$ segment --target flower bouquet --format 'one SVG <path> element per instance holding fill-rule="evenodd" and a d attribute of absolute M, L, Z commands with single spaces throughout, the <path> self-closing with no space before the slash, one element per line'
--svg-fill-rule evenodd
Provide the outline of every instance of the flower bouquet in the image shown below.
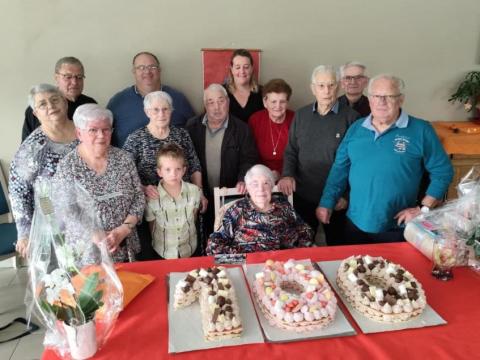
<path fill-rule="evenodd" d="M 458 185 L 458 199 L 451 201 L 440 207 L 417 217 L 407 224 L 404 234 L 405 239 L 418 249 L 426 256 L 431 259 L 454 261 L 455 265 L 463 266 L 468 265 L 480 272 L 480 168 L 474 166 Z M 450 247 L 446 253 L 435 251 L 434 243 L 448 240 L 455 245 Z M 451 259 L 454 253 L 456 258 Z"/>
<path fill-rule="evenodd" d="M 30 315 L 34 314 L 47 328 L 44 345 L 53 348 L 62 358 L 85 359 L 91 357 L 106 340 L 112 329 L 116 319 L 122 308 L 123 290 L 104 242 L 105 235 L 93 205 L 93 201 L 83 189 L 75 184 L 59 188 L 49 181 L 40 181 L 35 186 L 35 210 L 30 238 L 29 260 L 30 290 L 27 294 L 27 302 Z"/>

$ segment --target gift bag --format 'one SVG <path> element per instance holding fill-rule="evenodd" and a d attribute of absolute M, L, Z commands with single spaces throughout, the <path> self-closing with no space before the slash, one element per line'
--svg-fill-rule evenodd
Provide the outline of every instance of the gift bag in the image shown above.
<path fill-rule="evenodd" d="M 42 322 L 47 329 L 45 336 L 44 345 L 52 348 L 63 358 L 83 359 L 91 357 L 106 341 L 122 308 L 123 290 L 105 243 L 105 233 L 95 209 L 93 200 L 81 186 L 75 183 L 58 185 L 52 179 L 35 182 L 35 208 L 30 235 L 29 262 L 29 286 L 26 299 L 29 316 L 33 315 Z"/>

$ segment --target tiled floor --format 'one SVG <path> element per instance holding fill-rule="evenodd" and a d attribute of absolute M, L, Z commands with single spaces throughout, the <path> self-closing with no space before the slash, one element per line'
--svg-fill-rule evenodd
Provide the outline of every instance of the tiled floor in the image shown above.
<path fill-rule="evenodd" d="M 27 279 L 27 267 L 16 269 L 12 267 L 8 268 L 0 268 L 0 327 L 5 325 L 18 317 L 25 317 L 26 309 L 24 303 L 24 298 Z M 31 334 L 19 339 L 0 344 L 0 360 L 25 360 L 40 359 L 43 351 L 43 345 L 44 329 L 40 329 Z M 2 331 L 1 338 L 8 338 L 8 329 Z M 14 334 L 18 334 L 18 326 Z"/>

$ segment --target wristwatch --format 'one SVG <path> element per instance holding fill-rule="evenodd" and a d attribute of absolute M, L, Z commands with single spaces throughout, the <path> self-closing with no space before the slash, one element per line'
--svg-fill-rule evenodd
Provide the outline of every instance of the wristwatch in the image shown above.
<path fill-rule="evenodd" d="M 431 209 L 429 209 L 431 208 L 425 205 L 422 205 L 420 209 L 421 213 L 425 214 L 429 213 Z"/>
<path fill-rule="evenodd" d="M 134 229 L 136 225 L 132 223 L 128 222 L 124 222 L 123 224 L 128 226 L 127 227 L 131 230 L 132 230 Z"/>

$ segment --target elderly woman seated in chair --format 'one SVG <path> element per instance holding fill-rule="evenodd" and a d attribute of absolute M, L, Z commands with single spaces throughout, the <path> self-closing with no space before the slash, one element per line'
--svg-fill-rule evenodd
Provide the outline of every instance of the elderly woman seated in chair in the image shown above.
<path fill-rule="evenodd" d="M 207 247 L 207 254 L 238 253 L 245 253 L 284 249 L 298 247 L 307 247 L 312 245 L 313 231 L 295 212 L 294 208 L 283 195 L 272 195 L 272 189 L 274 185 L 274 176 L 270 169 L 263 165 L 255 165 L 246 173 L 245 178 L 247 196 L 237 201 L 226 210 L 220 227 L 210 235 Z"/>

